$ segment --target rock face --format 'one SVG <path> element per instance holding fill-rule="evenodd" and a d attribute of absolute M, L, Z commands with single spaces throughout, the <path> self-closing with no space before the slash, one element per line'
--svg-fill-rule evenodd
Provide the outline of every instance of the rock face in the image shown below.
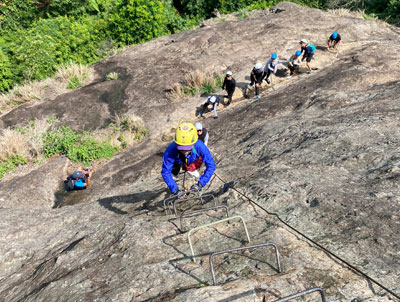
<path fill-rule="evenodd" d="M 6 198 L 0 202 L 0 300 L 9 301 L 271 301 L 313 287 L 324 287 L 328 301 L 397 301 L 394 297 L 333 259 L 280 223 L 277 219 L 251 204 L 216 178 L 204 190 L 215 195 L 218 203 L 227 206 L 231 216 L 240 215 L 246 222 L 252 243 L 275 242 L 279 250 L 282 272 L 277 273 L 273 248 L 261 248 L 239 253 L 216 256 L 214 260 L 217 286 L 212 286 L 209 264 L 209 252 L 248 245 L 242 224 L 237 220 L 197 231 L 191 237 L 197 261 L 192 263 L 187 233 L 181 233 L 179 219 L 164 213 L 163 200 L 169 194 L 160 176 L 161 156 L 178 121 L 185 119 L 194 120 L 194 108 L 205 101 L 195 97 L 178 103 L 165 99 L 165 91 L 169 85 L 183 80 L 186 72 L 195 70 L 220 72 L 232 69 L 241 93 L 229 108 L 219 108 L 219 120 L 204 118 L 203 123 L 210 132 L 210 146 L 218 164 L 217 175 L 302 232 L 400 295 L 400 250 L 399 147 L 400 131 L 398 125 L 400 78 L 399 53 L 392 51 L 400 46 L 399 34 L 384 25 L 301 7 L 291 3 L 281 3 L 272 10 L 260 12 L 240 21 L 220 23 L 156 40 L 127 50 L 96 65 L 97 79 L 91 85 L 39 105 L 26 105 L 0 117 L 5 126 L 18 124 L 25 120 L 57 112 L 62 122 L 71 123 L 84 114 L 74 112 L 68 104 L 84 97 L 88 110 L 86 123 L 78 125 L 86 129 L 100 128 L 115 114 L 127 111 L 142 118 L 152 133 L 149 140 L 117 156 L 97 170 L 91 188 L 78 194 L 61 196 L 61 208 L 50 209 L 49 196 L 57 192 L 56 185 L 45 192 L 27 189 L 14 191 L 24 179 L 16 179 L 0 184 Z M 255 61 L 264 61 L 273 52 L 278 52 L 281 58 L 288 58 L 297 48 L 300 38 L 307 38 L 318 47 L 312 65 L 318 70 L 286 80 L 281 70 L 273 80 L 273 87 L 265 86 L 260 99 L 244 99 L 246 79 Z M 186 230 L 224 217 L 223 211 L 210 211 L 205 215 L 182 219 Z M 343 44 L 339 53 L 329 53 L 325 46 L 327 37 L 334 29 L 343 36 Z M 106 73 L 117 70 L 125 75 L 116 82 L 102 82 Z M 178 205 L 180 211 L 199 206 L 194 200 Z M 61 171 L 66 162 L 58 160 L 51 163 Z M 35 196 L 35 206 L 27 206 L 28 196 Z M 50 168 L 34 171 L 41 176 Z M 21 207 L 11 200 L 21 200 Z"/>

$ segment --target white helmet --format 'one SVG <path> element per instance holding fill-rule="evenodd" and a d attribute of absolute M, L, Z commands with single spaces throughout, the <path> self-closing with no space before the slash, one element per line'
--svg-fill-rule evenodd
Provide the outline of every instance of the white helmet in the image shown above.
<path fill-rule="evenodd" d="M 262 67 L 262 63 L 258 62 L 254 65 L 255 70 L 256 69 L 261 69 Z"/>
<path fill-rule="evenodd" d="M 203 128 L 202 124 L 200 122 L 196 122 L 198 123 L 195 123 L 195 128 L 198 130 L 202 130 Z"/>
<path fill-rule="evenodd" d="M 216 99 L 215 95 L 214 97 L 213 95 L 210 99 L 210 101 L 213 105 L 215 103 Z"/>
<path fill-rule="evenodd" d="M 301 44 L 306 43 L 307 45 L 308 41 L 305 39 L 301 39 L 299 43 Z"/>
<path fill-rule="evenodd" d="M 226 75 L 228 76 L 232 76 L 232 72 L 231 71 L 227 71 Z"/>

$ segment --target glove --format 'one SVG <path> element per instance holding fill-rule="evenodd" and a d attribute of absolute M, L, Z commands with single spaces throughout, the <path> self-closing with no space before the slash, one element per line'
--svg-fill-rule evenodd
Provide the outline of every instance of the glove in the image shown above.
<path fill-rule="evenodd" d="M 182 198 L 185 194 L 185 191 L 177 189 L 173 194 L 176 196 L 177 196 L 178 199 Z"/>
<path fill-rule="evenodd" d="M 202 186 L 199 182 L 198 184 L 194 184 L 191 186 L 191 190 L 194 191 L 200 192 L 202 188 Z"/>

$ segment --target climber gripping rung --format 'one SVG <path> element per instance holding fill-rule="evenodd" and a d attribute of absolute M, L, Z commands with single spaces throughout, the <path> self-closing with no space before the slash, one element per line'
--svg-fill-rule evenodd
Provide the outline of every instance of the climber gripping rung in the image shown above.
<path fill-rule="evenodd" d="M 215 210 L 216 211 L 221 208 L 225 209 L 226 215 L 228 218 L 229 216 L 229 212 L 227 206 L 223 205 L 218 206 L 214 205 L 214 206 L 201 209 L 194 211 L 185 211 L 181 213 L 180 218 L 180 229 L 183 233 L 184 232 L 183 225 L 183 218 L 186 217 L 190 217 L 198 215 L 211 210 Z"/>
<path fill-rule="evenodd" d="M 318 287 L 310 289 L 291 295 L 274 301 L 275 302 L 282 302 L 291 300 L 305 295 L 310 294 L 317 291 L 319 292 L 321 296 L 322 302 L 326 302 L 326 300 L 324 292 L 322 288 Z"/>
<path fill-rule="evenodd" d="M 281 268 L 280 264 L 279 257 L 278 249 L 276 244 L 271 242 L 267 243 L 257 244 L 249 246 L 234 248 L 221 251 L 214 252 L 210 254 L 209 260 L 210 264 L 210 270 L 212 275 L 213 283 L 214 286 L 217 285 L 215 277 L 215 275 L 213 263 L 213 257 L 216 255 L 235 252 L 235 251 L 239 251 L 251 249 L 262 247 L 271 246 L 274 248 L 276 260 L 277 270 L 279 274 L 281 272 Z"/>

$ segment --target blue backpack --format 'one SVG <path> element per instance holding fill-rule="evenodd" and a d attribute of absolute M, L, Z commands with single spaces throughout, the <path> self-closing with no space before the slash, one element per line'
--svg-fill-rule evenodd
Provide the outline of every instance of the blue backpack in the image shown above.
<path fill-rule="evenodd" d="M 312 50 L 312 52 L 315 52 L 316 51 L 316 47 L 312 44 L 308 44 L 306 47 L 306 48 L 310 47 Z"/>

